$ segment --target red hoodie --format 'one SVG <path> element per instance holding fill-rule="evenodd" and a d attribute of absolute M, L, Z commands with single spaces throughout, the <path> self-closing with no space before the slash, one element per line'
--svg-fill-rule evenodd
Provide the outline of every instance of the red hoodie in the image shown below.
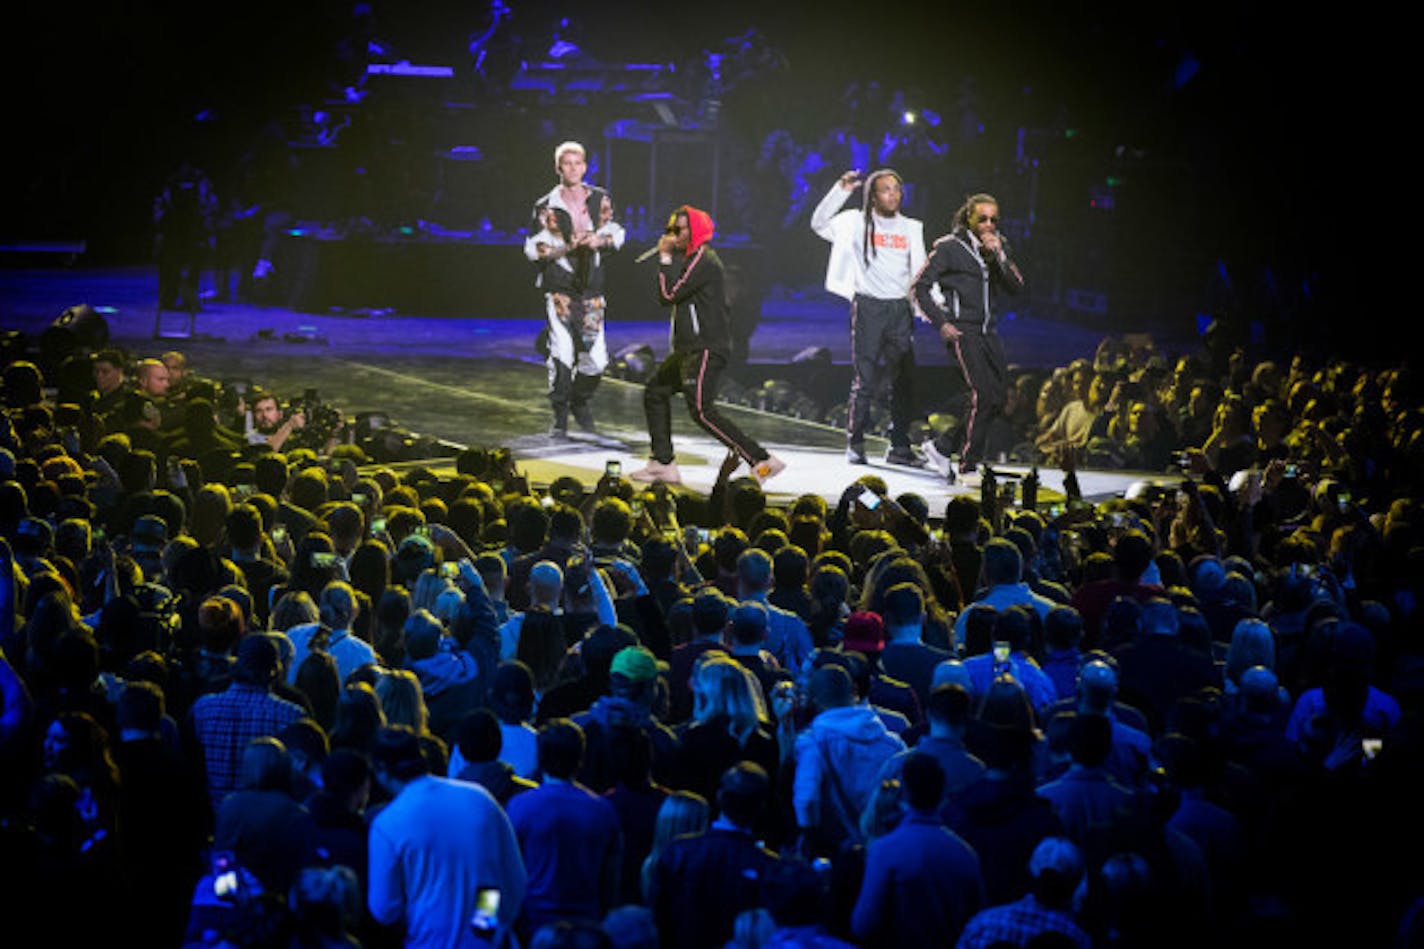
<path fill-rule="evenodd" d="M 660 264 L 658 279 L 659 303 L 673 308 L 672 344 L 674 351 L 687 352 L 705 349 L 729 358 L 731 348 L 730 317 L 724 291 L 724 270 L 719 258 L 709 244 L 715 232 L 715 223 L 708 213 L 690 206 L 683 206 L 674 211 L 670 223 L 683 213 L 687 216 L 690 234 L 688 246 L 684 256 L 675 255 L 669 264 Z"/>

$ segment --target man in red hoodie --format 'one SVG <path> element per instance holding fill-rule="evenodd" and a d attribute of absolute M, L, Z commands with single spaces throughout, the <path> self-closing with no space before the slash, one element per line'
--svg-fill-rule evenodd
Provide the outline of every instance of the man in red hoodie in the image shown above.
<path fill-rule="evenodd" d="M 694 422 L 745 461 L 758 481 L 764 482 L 786 467 L 717 410 L 715 402 L 721 375 L 732 351 L 730 315 L 725 296 L 723 264 L 710 246 L 715 224 L 707 212 L 685 205 L 674 211 L 658 244 L 659 266 L 657 289 L 660 303 L 672 309 L 671 351 L 645 385 L 644 402 L 651 443 L 649 464 L 628 476 L 635 481 L 681 483 L 671 436 L 671 396 L 681 391 Z"/>

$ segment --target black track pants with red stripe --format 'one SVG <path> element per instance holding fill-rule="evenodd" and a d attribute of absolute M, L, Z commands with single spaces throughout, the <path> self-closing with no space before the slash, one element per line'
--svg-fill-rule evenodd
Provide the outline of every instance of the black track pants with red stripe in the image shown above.
<path fill-rule="evenodd" d="M 671 397 L 680 392 L 695 423 L 750 464 L 755 464 L 766 459 L 769 453 L 717 410 L 715 403 L 721 376 L 726 364 L 725 358 L 705 349 L 684 353 L 672 353 L 662 361 L 644 388 L 644 404 L 651 444 L 651 458 L 666 465 L 676 459 L 671 434 Z"/>
<path fill-rule="evenodd" d="M 947 456 L 958 450 L 962 465 L 975 467 L 984 460 L 983 456 L 986 440 L 996 421 L 1002 416 L 1006 402 L 1009 382 L 1007 363 L 1001 337 L 996 333 L 984 333 L 976 326 L 965 328 L 959 337 L 948 344 L 949 351 L 958 361 L 970 394 L 970 403 L 963 430 L 963 439 L 958 445 L 950 441 L 951 433 L 945 433 L 936 439 L 936 449 Z"/>

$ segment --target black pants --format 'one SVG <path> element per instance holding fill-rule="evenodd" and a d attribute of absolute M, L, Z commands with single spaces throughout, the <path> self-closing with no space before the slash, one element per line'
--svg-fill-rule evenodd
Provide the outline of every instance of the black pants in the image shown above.
<path fill-rule="evenodd" d="M 726 359 L 705 349 L 684 353 L 672 353 L 662 361 L 645 386 L 644 403 L 651 444 L 651 457 L 663 465 L 674 461 L 675 453 L 671 436 L 670 398 L 680 392 L 695 423 L 751 465 L 764 461 L 769 453 L 717 410 L 715 401 Z"/>
<path fill-rule="evenodd" d="M 585 428 L 592 426 L 592 412 L 590 401 L 601 380 L 601 375 L 575 374 L 571 368 L 555 360 L 550 360 L 550 375 L 549 396 L 555 427 L 562 429 L 567 427 L 567 422 L 571 409 L 576 421 Z"/>
<path fill-rule="evenodd" d="M 852 379 L 847 416 L 847 442 L 852 448 L 863 449 L 872 400 L 881 397 L 888 385 L 891 417 L 890 440 L 893 448 L 908 448 L 913 401 L 912 381 L 914 369 L 913 344 L 913 316 L 908 299 L 880 299 L 857 294 L 851 305 Z"/>
<path fill-rule="evenodd" d="M 949 432 L 936 438 L 936 449 L 947 456 L 957 449 L 961 454 L 961 465 L 976 466 L 982 462 L 986 443 L 996 422 L 1002 418 L 1008 391 L 1008 369 L 1001 338 L 994 332 L 985 334 L 977 326 L 964 329 L 960 337 L 948 344 L 951 353 L 957 358 L 970 393 L 969 409 L 964 426 L 963 442 L 956 447 L 949 440 Z"/>

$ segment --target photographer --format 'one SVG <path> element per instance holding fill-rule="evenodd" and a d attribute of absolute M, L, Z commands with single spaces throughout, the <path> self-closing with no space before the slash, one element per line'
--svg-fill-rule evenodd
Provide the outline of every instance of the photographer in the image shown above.
<path fill-rule="evenodd" d="M 308 447 L 323 455 L 330 454 L 338 442 L 340 433 L 345 429 L 344 421 L 337 410 L 318 401 L 314 390 L 309 390 L 303 399 L 290 403 L 284 413 L 274 394 L 256 389 L 239 398 L 238 411 L 244 418 L 244 431 L 249 445 L 267 445 L 273 452 L 298 447 Z"/>

